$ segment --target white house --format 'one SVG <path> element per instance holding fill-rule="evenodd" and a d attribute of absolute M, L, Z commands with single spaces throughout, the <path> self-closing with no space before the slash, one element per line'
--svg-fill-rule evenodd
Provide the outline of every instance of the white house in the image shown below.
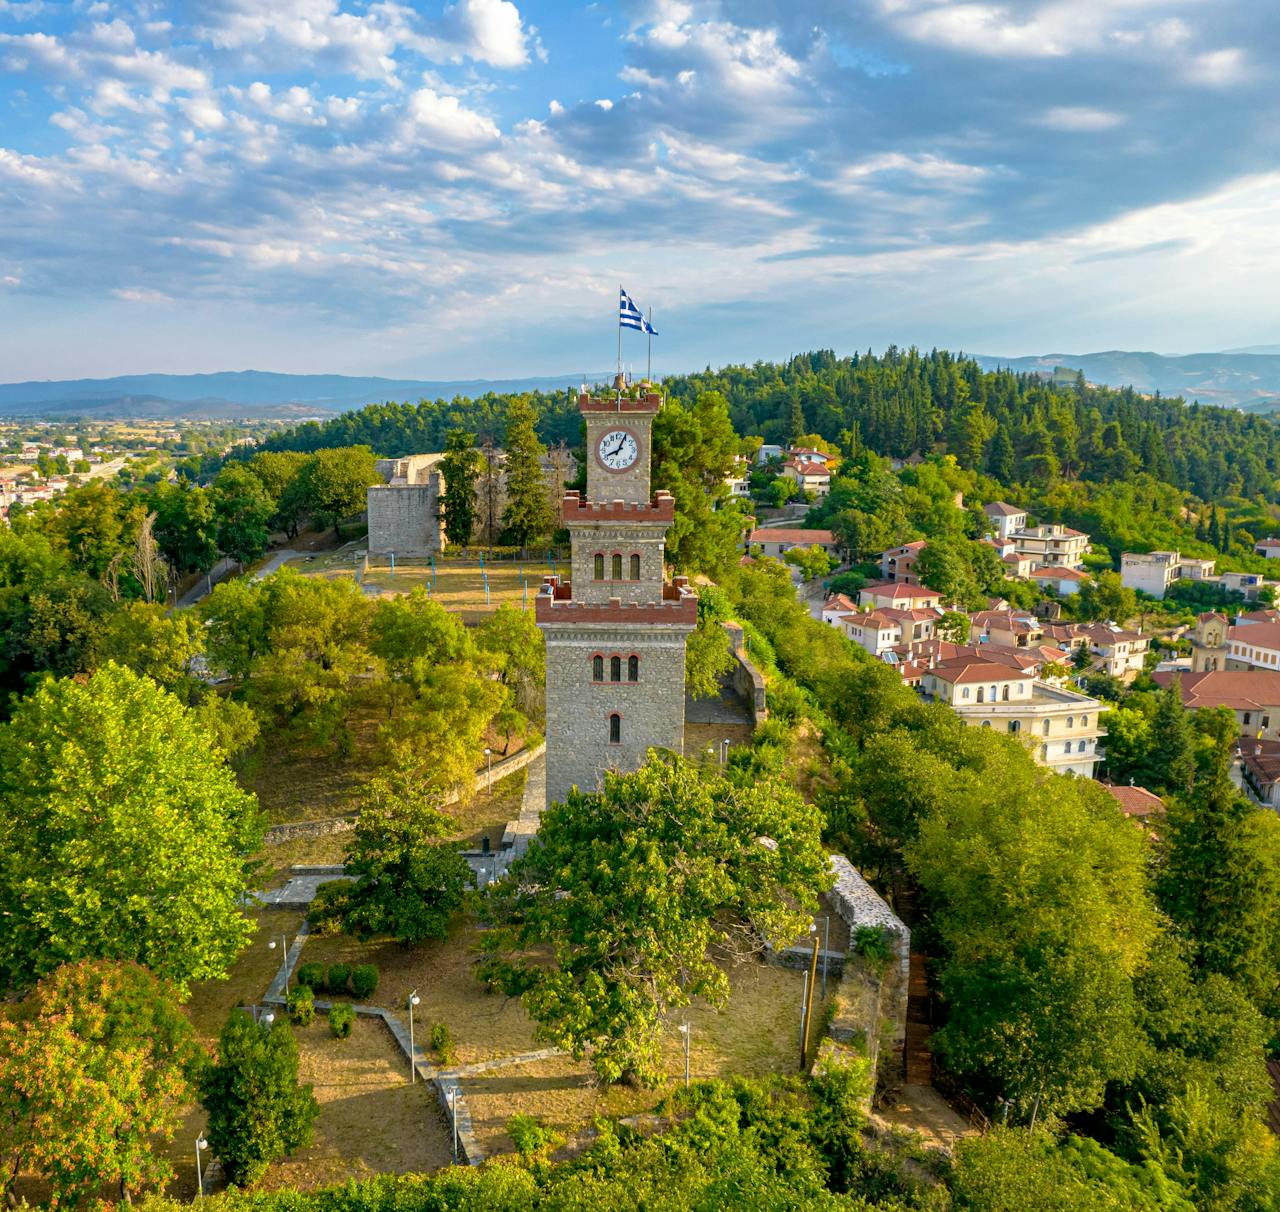
<path fill-rule="evenodd" d="M 756 455 L 756 464 L 762 466 L 774 458 L 781 458 L 783 455 L 783 447 L 779 445 L 766 444 L 762 444 Z"/>
<path fill-rule="evenodd" d="M 802 491 L 813 494 L 817 497 L 824 497 L 830 490 L 830 472 L 825 462 L 796 458 L 785 462 L 780 475 L 794 481 Z"/>
<path fill-rule="evenodd" d="M 1032 560 L 1033 570 L 1043 567 L 1065 567 L 1071 569 L 1080 569 L 1089 546 L 1089 535 L 1060 524 L 1054 523 L 1019 529 L 1010 533 L 1017 554 Z"/>
<path fill-rule="evenodd" d="M 1089 696 L 1037 681 L 1030 672 L 981 660 L 961 659 L 941 664 L 921 674 L 920 689 L 927 696 L 950 705 L 968 726 L 998 729 L 1019 737 L 1029 748 L 1035 761 L 1056 772 L 1093 777 L 1099 760 L 1098 741 L 1106 734 L 1099 721 L 1104 705 Z"/>
<path fill-rule="evenodd" d="M 991 502 L 983 506 L 983 511 L 993 532 L 1002 542 L 1009 539 L 1010 535 L 1025 528 L 1028 520 L 1027 512 L 1023 509 L 1001 502 Z"/>
<path fill-rule="evenodd" d="M 1036 584 L 1051 587 L 1061 596 L 1065 597 L 1077 593 L 1083 583 L 1090 578 L 1080 570 L 1064 567 L 1045 566 L 1031 570 L 1029 576 Z"/>
<path fill-rule="evenodd" d="M 1203 580 L 1213 576 L 1215 560 L 1195 557 L 1185 557 L 1175 550 L 1144 553 L 1124 552 L 1121 557 L 1121 580 L 1125 587 L 1141 591 L 1154 598 L 1162 599 L 1169 586 L 1180 579 Z"/>
<path fill-rule="evenodd" d="M 894 608 L 901 609 L 925 609 L 942 607 L 942 595 L 937 591 L 924 586 L 908 584 L 901 582 L 880 582 L 866 585 L 859 591 L 859 605 L 864 609 Z"/>
<path fill-rule="evenodd" d="M 1255 553 L 1269 559 L 1280 559 L 1280 539 L 1270 537 L 1257 541 L 1254 548 Z"/>
<path fill-rule="evenodd" d="M 780 527 L 774 528 L 766 527 L 752 530 L 748 540 L 750 548 L 759 548 L 761 554 L 781 559 L 789 550 L 802 547 L 820 546 L 834 558 L 839 560 L 839 546 L 832 531 L 826 529 L 784 528 Z"/>

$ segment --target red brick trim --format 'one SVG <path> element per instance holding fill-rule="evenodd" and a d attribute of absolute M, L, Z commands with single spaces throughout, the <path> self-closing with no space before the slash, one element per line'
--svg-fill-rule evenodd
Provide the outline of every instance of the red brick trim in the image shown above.
<path fill-rule="evenodd" d="M 552 601 L 547 594 L 539 594 L 535 600 L 535 622 L 572 624 L 589 623 L 624 625 L 645 624 L 660 624 L 697 626 L 697 598 L 691 595 L 677 602 L 669 602 L 661 604 L 623 604 L 615 605 L 582 603 L 565 600 Z"/>
<path fill-rule="evenodd" d="M 593 397 L 583 394 L 579 395 L 578 404 L 581 413 L 655 413 L 662 407 L 662 396 L 652 392 L 641 398 Z"/>

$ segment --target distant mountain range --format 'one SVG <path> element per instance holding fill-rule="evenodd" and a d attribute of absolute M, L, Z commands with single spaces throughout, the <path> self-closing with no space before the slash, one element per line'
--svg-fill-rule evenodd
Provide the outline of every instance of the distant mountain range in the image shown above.
<path fill-rule="evenodd" d="M 188 375 L 148 374 L 111 378 L 0 384 L 0 416 L 186 419 L 277 418 L 291 420 L 327 416 L 377 402 L 479 396 L 488 392 L 557 391 L 581 382 L 581 374 L 498 380 L 437 381 L 332 375 L 298 375 L 251 371 Z M 985 369 L 1004 367 L 1071 379 L 1078 369 L 1092 383 L 1121 387 L 1260 412 L 1280 411 L 1280 345 L 1180 356 L 1122 351 L 1016 357 L 973 355 Z M 608 381 L 609 371 L 588 375 L 589 382 Z"/>
<path fill-rule="evenodd" d="M 1280 346 L 1258 346 L 1240 350 L 1175 356 L 1115 350 L 1085 354 L 1054 354 L 1013 358 L 973 355 L 986 370 L 998 367 L 1051 374 L 1057 370 L 1082 371 L 1088 382 L 1116 387 L 1131 386 L 1139 392 L 1183 397 L 1188 400 L 1267 413 L 1280 408 Z"/>
<path fill-rule="evenodd" d="M 0 416 L 19 417 L 62 416 L 156 418 L 280 418 L 294 420 L 314 416 L 328 416 L 372 403 L 482 395 L 487 392 L 558 391 L 580 383 L 581 374 L 500 380 L 432 381 L 334 375 L 298 375 L 251 371 L 185 375 L 155 374 L 63 381 L 35 381 L 0 385 Z M 607 379 L 608 373 L 588 377 L 593 381 Z"/>

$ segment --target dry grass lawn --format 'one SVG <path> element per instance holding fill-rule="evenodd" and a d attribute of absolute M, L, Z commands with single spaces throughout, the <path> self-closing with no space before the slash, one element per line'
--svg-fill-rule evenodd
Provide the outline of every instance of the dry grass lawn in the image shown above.
<path fill-rule="evenodd" d="M 478 847 L 482 836 L 487 834 L 494 849 L 499 848 L 506 823 L 519 815 L 526 781 L 527 769 L 522 769 L 496 782 L 490 792 L 479 786 L 469 797 L 445 809 L 446 813 L 456 822 L 457 830 L 452 836 L 458 840 Z"/>
<path fill-rule="evenodd" d="M 676 1026 L 686 1018 L 682 1012 L 670 1024 L 664 1038 L 663 1064 L 669 1081 L 657 1090 L 599 1086 L 588 1064 L 563 1056 L 466 1078 L 463 1085 L 475 1132 L 488 1155 L 514 1149 L 505 1127 L 513 1114 L 530 1114 L 568 1137 L 590 1124 L 596 1116 L 615 1118 L 651 1109 L 683 1078 L 683 1039 Z M 700 1004 L 690 1008 L 687 1017 L 691 1027 L 690 1070 L 692 1080 L 799 1071 L 799 1008 L 803 977 L 801 972 L 749 962 L 730 971 L 732 993 L 723 1012 Z M 821 1038 L 824 1006 L 815 1006 L 811 1039 Z"/>
<path fill-rule="evenodd" d="M 434 577 L 428 561 L 398 562 L 393 576 L 388 563 L 370 563 L 361 581 L 389 593 L 407 593 L 417 586 L 427 586 L 434 600 L 452 612 L 459 613 L 467 623 L 476 623 L 503 604 L 530 609 L 544 577 L 554 572 L 562 576 L 568 576 L 568 563 L 557 563 L 554 568 L 546 562 L 492 561 L 482 570 L 478 561 L 438 560 Z M 488 572 L 489 593 L 486 600 L 484 573 Z"/>
<path fill-rule="evenodd" d="M 307 1189 L 383 1173 L 427 1172 L 451 1163 L 451 1136 L 430 1084 L 409 1083 L 407 1065 L 382 1021 L 359 1018 L 349 1039 L 334 1039 L 324 1018 L 319 1017 L 310 1027 L 296 1029 L 300 1047 L 300 1078 L 313 1086 L 320 1108 L 312 1146 L 275 1164 L 259 1186 L 266 1191 L 287 1188 Z"/>
<path fill-rule="evenodd" d="M 460 916 L 454 923 L 449 940 L 405 948 L 390 941 L 362 944 L 349 936 L 310 937 L 303 951 L 302 962 L 347 963 L 371 962 L 379 968 L 380 983 L 373 1001 L 405 1019 L 407 996 L 416 988 L 422 1001 L 414 1014 L 418 1040 L 427 1040 L 432 1024 L 444 1021 L 457 1043 L 457 1063 L 466 1063 L 525 1052 L 534 1048 L 532 1025 L 519 1002 L 490 991 L 474 977 L 473 963 L 480 930 Z"/>
<path fill-rule="evenodd" d="M 258 1004 L 281 965 L 280 935 L 284 933 L 291 944 L 302 922 L 301 913 L 278 910 L 262 910 L 252 915 L 257 927 L 255 934 L 239 957 L 226 980 L 200 982 L 194 985 L 185 1009 L 200 1039 L 210 1044 L 215 1043 L 230 1012 L 236 1006 Z M 270 949 L 269 943 L 274 937 L 277 941 L 276 949 Z"/>

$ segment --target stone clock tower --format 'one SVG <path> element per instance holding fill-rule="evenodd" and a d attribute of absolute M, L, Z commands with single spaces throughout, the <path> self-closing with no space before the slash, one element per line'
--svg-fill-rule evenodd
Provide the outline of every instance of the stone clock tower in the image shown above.
<path fill-rule="evenodd" d="M 657 393 L 627 398 L 619 388 L 614 398 L 578 397 L 587 430 L 587 490 L 585 499 L 570 491 L 563 500 L 564 523 L 571 535 L 571 576 L 568 584 L 549 577 L 535 603 L 535 618 L 546 640 L 547 802 L 562 801 L 573 785 L 585 792 L 598 790 L 604 770 L 632 771 L 640 766 L 651 746 L 683 751 L 686 641 L 697 621 L 697 600 L 682 576 L 669 585 L 664 578 L 664 537 L 674 518 L 674 500 L 667 492 L 650 493 L 652 424 L 663 402 Z"/>

